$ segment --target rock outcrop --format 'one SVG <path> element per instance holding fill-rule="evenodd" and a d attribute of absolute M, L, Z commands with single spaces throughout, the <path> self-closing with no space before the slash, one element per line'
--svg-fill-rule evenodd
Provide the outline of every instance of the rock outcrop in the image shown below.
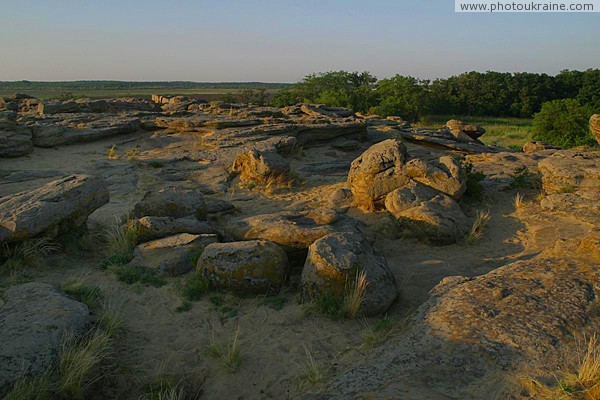
<path fill-rule="evenodd" d="M 141 129 L 142 126 L 140 118 L 118 118 L 113 117 L 97 119 L 89 122 L 78 122 L 77 119 L 71 120 L 65 119 L 53 124 L 49 124 L 42 121 L 33 125 L 33 144 L 38 147 L 51 147 L 68 144 L 88 142 L 93 141 L 112 136 L 133 133 Z"/>
<path fill-rule="evenodd" d="M 490 392 L 496 391 L 505 382 L 489 379 L 493 376 L 500 378 L 507 370 L 525 360 L 528 364 L 554 356 L 558 347 L 575 330 L 580 330 L 589 323 L 590 317 L 600 305 L 595 288 L 600 277 L 600 267 L 569 260 L 536 258 L 507 265 L 482 276 L 474 278 L 456 277 L 446 278 L 432 290 L 429 300 L 421 306 L 413 319 L 411 329 L 403 335 L 403 340 L 390 342 L 355 366 L 341 373 L 317 399 L 344 399 L 353 397 L 357 393 L 371 393 L 378 399 L 397 398 L 398 393 L 410 393 L 409 398 L 488 398 Z M 414 382 L 426 378 L 427 387 L 415 390 Z"/>
<path fill-rule="evenodd" d="M 197 271 L 205 275 L 214 287 L 221 289 L 230 290 L 246 294 L 276 292 L 283 286 L 288 272 L 288 259 L 286 253 L 276 244 L 263 240 L 253 240 L 240 242 L 218 243 L 208 245 L 200 257 L 197 264 Z"/>
<path fill-rule="evenodd" d="M 5 304 L 0 306 L 0 397 L 4 396 L 11 386 L 21 378 L 43 373 L 56 361 L 61 347 L 66 339 L 70 337 L 76 339 L 85 333 L 89 322 L 89 314 L 88 307 L 84 304 L 70 299 L 56 288 L 50 285 L 41 283 L 27 283 L 7 288 L 2 295 Z"/>
<path fill-rule="evenodd" d="M 342 298 L 355 282 L 359 274 L 365 273 L 367 283 L 365 298 L 361 305 L 361 312 L 368 317 L 384 313 L 397 298 L 398 292 L 395 279 L 388 266 L 385 258 L 376 252 L 371 242 L 359 234 L 350 232 L 330 234 L 314 242 L 309 248 L 308 255 L 302 273 L 301 283 L 304 292 L 311 296 L 323 294 Z"/>
<path fill-rule="evenodd" d="M 17 117 L 17 113 L 13 111 L 2 111 L 0 114 L 0 157 L 16 157 L 28 154 L 33 152 L 32 133 L 30 128 L 18 125 L 16 121 Z"/>
<path fill-rule="evenodd" d="M 85 175 L 72 175 L 67 177 L 51 182 L 37 189 L 3 197 L 0 201 L 0 241 L 18 241 L 28 239 L 42 234 L 50 236 L 55 236 L 64 231 L 78 229 L 86 222 L 88 216 L 97 209 L 109 202 L 109 193 L 104 182 L 100 179 Z"/>
<path fill-rule="evenodd" d="M 67 100 L 53 100 L 41 101 L 37 106 L 37 111 L 39 114 L 46 115 L 72 113 L 114 113 L 130 111 L 143 111 L 147 112 L 160 111 L 160 108 L 154 103 L 146 100 L 131 98 L 107 99 L 85 99 Z"/>
<path fill-rule="evenodd" d="M 130 264 L 150 269 L 156 271 L 159 275 L 166 276 L 178 276 L 186 273 L 190 271 L 195 267 L 194 263 L 204 248 L 210 244 L 219 242 L 217 235 L 213 234 L 192 235 L 192 234 L 183 233 L 177 235 L 155 240 L 138 245 L 134 250 L 133 255 L 134 257 Z"/>

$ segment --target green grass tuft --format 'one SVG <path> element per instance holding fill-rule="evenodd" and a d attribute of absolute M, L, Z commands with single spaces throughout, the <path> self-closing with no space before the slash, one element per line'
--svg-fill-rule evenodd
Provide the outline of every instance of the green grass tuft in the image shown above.
<path fill-rule="evenodd" d="M 79 301 L 87 305 L 91 309 L 96 308 L 100 299 L 100 289 L 98 286 L 90 285 L 86 285 L 81 279 L 77 278 L 71 278 L 66 281 L 62 284 L 62 288 L 64 292 L 74 297 Z"/>
<path fill-rule="evenodd" d="M 117 278 L 121 282 L 131 285 L 139 282 L 144 285 L 158 287 L 164 286 L 167 282 L 154 271 L 140 266 L 124 265 L 119 266 L 117 265 L 112 265 L 109 269 Z"/>
<path fill-rule="evenodd" d="M 201 273 L 195 272 L 191 272 L 187 277 L 185 281 L 181 290 L 181 293 L 184 298 L 189 301 L 199 301 L 203 295 L 207 293 L 209 288 L 209 283 L 206 277 L 204 277 Z"/>

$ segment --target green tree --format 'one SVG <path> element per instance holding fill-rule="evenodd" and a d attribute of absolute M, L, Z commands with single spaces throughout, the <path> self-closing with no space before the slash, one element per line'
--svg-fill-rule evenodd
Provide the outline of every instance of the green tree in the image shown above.
<path fill-rule="evenodd" d="M 407 76 L 397 75 L 391 78 L 380 80 L 377 86 L 377 92 L 380 99 L 380 104 L 369 111 L 382 116 L 399 116 L 410 121 L 416 121 L 425 113 L 429 110 L 429 90 L 428 92 L 429 81 L 425 80 L 421 80 Z"/>
<path fill-rule="evenodd" d="M 307 75 L 303 80 L 297 83 L 291 88 L 281 91 L 275 97 L 272 103 L 277 106 L 284 106 L 296 104 L 300 102 L 315 103 L 320 103 L 334 107 L 346 107 L 358 112 L 365 112 L 371 107 L 376 104 L 376 94 L 373 87 L 378 80 L 367 72 L 361 72 L 334 71 L 331 72 Z"/>
<path fill-rule="evenodd" d="M 589 120 L 593 112 L 590 106 L 582 106 L 578 100 L 574 99 L 562 99 L 544 103 L 540 112 L 534 115 L 534 139 L 551 143 L 566 148 L 583 145 L 591 145 L 595 142 L 589 128 Z"/>

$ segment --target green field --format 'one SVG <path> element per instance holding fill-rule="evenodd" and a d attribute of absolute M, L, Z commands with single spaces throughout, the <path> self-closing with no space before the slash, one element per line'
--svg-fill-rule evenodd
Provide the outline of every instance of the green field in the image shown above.
<path fill-rule="evenodd" d="M 412 125 L 417 127 L 438 128 L 444 125 L 449 119 L 456 119 L 479 125 L 486 129 L 486 133 L 479 139 L 484 143 L 490 145 L 496 145 L 521 150 L 524 143 L 532 139 L 533 119 L 484 117 L 450 116 L 441 116 L 427 116 L 422 118 L 420 122 Z"/>
<path fill-rule="evenodd" d="M 105 89 L 96 90 L 90 89 L 73 90 L 71 89 L 58 89 L 18 90 L 19 93 L 25 93 L 38 98 L 59 98 L 63 97 L 84 98 L 106 98 L 129 97 L 150 98 L 152 94 L 169 95 L 185 95 L 201 97 L 210 100 L 216 99 L 228 95 L 234 95 L 240 92 L 240 89 L 228 88 L 218 88 L 214 89 L 206 88 L 191 89 L 185 88 L 165 88 L 158 87 L 154 88 L 113 89 L 115 90 Z M 12 95 L 18 91 L 12 90 L 4 90 L 0 89 L 0 97 L 7 97 Z M 271 95 L 277 92 L 277 89 L 270 89 L 266 91 Z"/>
<path fill-rule="evenodd" d="M 80 98 L 84 97 L 99 98 L 132 97 L 138 97 L 149 98 L 152 94 L 171 95 L 186 95 L 202 97 L 211 100 L 227 95 L 234 95 L 248 89 L 264 89 L 271 96 L 280 89 L 290 85 L 282 83 L 254 82 L 199 82 L 179 81 L 157 82 L 109 81 L 59 81 L 55 82 L 47 81 L 0 81 L 0 96 L 9 96 L 15 93 L 24 93 L 39 98 L 52 98 L 69 97 Z"/>

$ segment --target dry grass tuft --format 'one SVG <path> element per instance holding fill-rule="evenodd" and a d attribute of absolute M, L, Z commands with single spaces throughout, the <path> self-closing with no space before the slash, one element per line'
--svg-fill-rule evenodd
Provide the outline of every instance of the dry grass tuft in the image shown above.
<path fill-rule="evenodd" d="M 316 361 L 310 350 L 304 345 L 303 346 L 305 353 L 305 358 L 297 363 L 300 369 L 299 377 L 298 377 L 301 382 L 307 382 L 313 385 L 319 384 L 324 381 L 325 377 L 325 371 Z"/>
<path fill-rule="evenodd" d="M 112 147 L 108 150 L 107 155 L 107 159 L 112 160 L 119 159 L 119 156 L 116 151 L 116 145 L 112 145 Z"/>
<path fill-rule="evenodd" d="M 17 273 L 29 267 L 38 267 L 42 265 L 45 258 L 54 252 L 60 250 L 60 245 L 49 238 L 39 238 L 24 241 L 11 247 L 7 243 L 3 243 L 2 254 L 6 259 L 3 265 L 6 268 L 12 273 Z"/>
<path fill-rule="evenodd" d="M 132 220 L 128 219 L 123 223 L 117 220 L 115 224 L 107 227 L 105 229 L 102 236 L 104 244 L 105 265 L 120 265 L 125 264 L 131 260 L 133 251 L 139 240 L 139 229 Z"/>
<path fill-rule="evenodd" d="M 491 217 L 491 214 L 489 210 L 479 210 L 476 215 L 474 222 L 469 233 L 465 239 L 465 244 L 473 244 L 477 241 L 481 239 L 484 235 L 485 229 Z"/>
<path fill-rule="evenodd" d="M 58 372 L 58 391 L 72 398 L 83 398 L 85 391 L 92 383 L 96 381 L 99 377 L 93 378 L 93 373 L 99 365 L 109 354 L 111 348 L 112 342 L 110 338 L 106 333 L 96 332 L 90 338 L 78 342 L 74 344 L 67 343 L 63 348 L 59 357 Z"/>
<path fill-rule="evenodd" d="M 600 343 L 596 334 L 582 340 L 577 340 L 574 353 L 569 354 L 565 357 L 564 362 L 558 374 L 554 373 L 551 379 L 544 380 L 529 376 L 519 378 L 520 382 L 533 399 L 544 400 L 572 399 L 575 400 L 596 400 L 600 399 Z"/>
<path fill-rule="evenodd" d="M 62 290 L 68 294 L 72 295 L 79 301 L 87 305 L 91 309 L 96 308 L 100 300 L 100 289 L 98 286 L 90 285 L 86 285 L 83 278 L 70 278 L 65 281 L 61 286 Z"/>
<path fill-rule="evenodd" d="M 347 285 L 346 292 L 344 296 L 343 310 L 346 317 L 352 319 L 356 318 L 361 313 L 361 306 L 366 296 L 366 291 L 368 284 L 366 273 L 363 270 L 357 273 L 355 280 L 352 283 Z"/>
<path fill-rule="evenodd" d="M 516 209 L 519 209 L 523 207 L 525 203 L 524 198 L 525 197 L 520 194 L 522 193 L 517 193 L 517 194 L 515 197 L 515 205 Z"/>
<path fill-rule="evenodd" d="M 242 353 L 241 353 L 239 337 L 240 331 L 239 326 L 232 339 L 222 342 L 217 342 L 214 337 L 214 331 L 211 338 L 211 342 L 207 347 L 206 352 L 209 356 L 221 359 L 228 373 L 235 373 L 242 360 Z"/>
<path fill-rule="evenodd" d="M 47 372 L 40 375 L 33 377 L 30 379 L 23 379 L 17 382 L 11 390 L 3 399 L 6 400 L 49 400 L 53 399 L 53 380 L 51 375 Z"/>
<path fill-rule="evenodd" d="M 282 189 L 291 190 L 297 187 L 301 186 L 305 183 L 305 179 L 303 177 L 293 170 L 291 170 L 286 173 L 277 173 L 271 174 L 265 178 L 264 182 L 262 182 L 265 192 L 270 194 Z"/>
<path fill-rule="evenodd" d="M 362 348 L 367 350 L 375 347 L 386 340 L 392 333 L 394 329 L 398 324 L 398 322 L 392 318 L 386 316 L 376 322 L 374 326 L 370 325 L 365 321 L 367 328 L 363 334 L 363 341 L 361 347 Z"/>

